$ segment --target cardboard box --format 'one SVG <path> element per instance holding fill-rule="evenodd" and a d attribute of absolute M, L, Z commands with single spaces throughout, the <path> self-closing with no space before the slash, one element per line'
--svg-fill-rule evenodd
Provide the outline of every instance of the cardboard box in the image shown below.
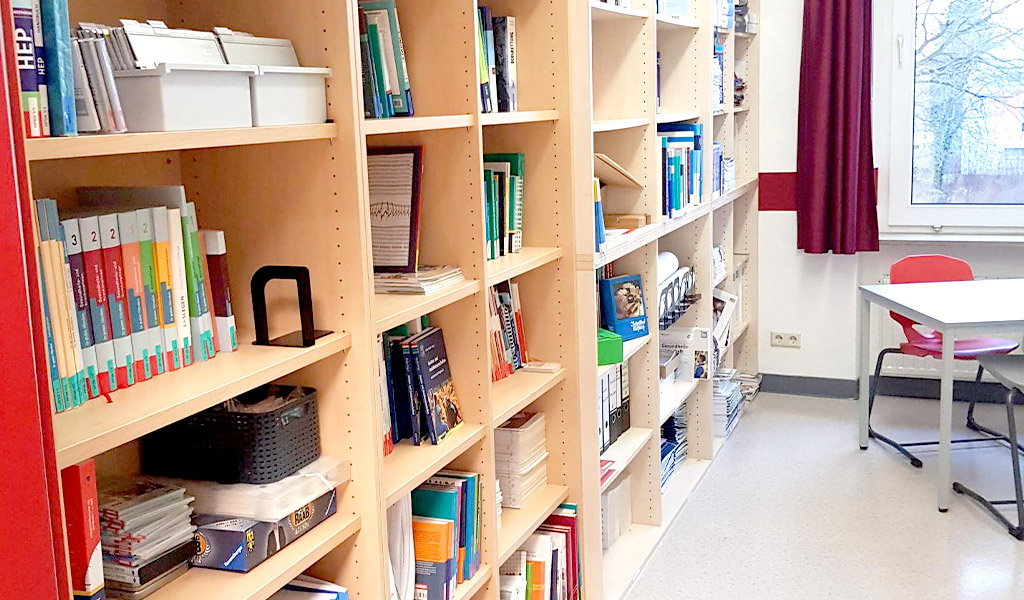
<path fill-rule="evenodd" d="M 222 515 L 197 515 L 192 518 L 198 528 L 196 535 L 198 545 L 196 554 L 191 561 L 193 566 L 240 572 L 247 572 L 335 513 L 337 509 L 336 496 L 337 490 L 331 490 L 276 522 L 268 522 Z"/>

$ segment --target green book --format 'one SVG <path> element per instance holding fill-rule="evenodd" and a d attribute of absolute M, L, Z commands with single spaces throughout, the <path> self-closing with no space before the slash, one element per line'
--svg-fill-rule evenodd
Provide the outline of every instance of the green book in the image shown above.
<path fill-rule="evenodd" d="M 485 228 L 486 254 L 487 259 L 494 259 L 492 252 L 492 242 L 493 236 L 491 219 L 492 189 L 492 171 L 485 168 L 483 177 L 484 183 L 483 195 L 484 197 L 484 209 L 483 213 Z"/>
<path fill-rule="evenodd" d="M 508 209 L 508 219 L 511 242 L 510 252 L 516 253 L 521 250 L 523 239 L 523 213 L 525 156 L 521 153 L 484 154 L 484 162 L 509 163 L 509 195 L 511 199 Z"/>
<path fill-rule="evenodd" d="M 389 84 L 387 80 L 385 63 L 381 45 L 381 36 L 378 27 L 372 23 L 367 23 L 367 32 L 368 42 L 370 49 L 376 83 L 378 98 L 382 108 L 384 117 L 394 117 L 394 110 L 391 95 L 387 92 Z"/>
<path fill-rule="evenodd" d="M 389 27 L 387 38 L 392 46 L 385 53 L 389 60 L 389 69 L 393 69 L 392 85 L 397 82 L 398 86 L 391 95 L 393 111 L 396 116 L 410 116 L 414 114 L 409 73 L 406 62 L 403 42 L 399 24 L 397 7 L 395 0 L 360 1 L 358 6 L 368 14 L 378 12 L 385 13 Z"/>

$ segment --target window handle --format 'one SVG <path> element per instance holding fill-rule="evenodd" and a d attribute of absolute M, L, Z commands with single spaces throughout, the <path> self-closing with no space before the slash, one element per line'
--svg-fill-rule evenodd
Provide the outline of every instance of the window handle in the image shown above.
<path fill-rule="evenodd" d="M 900 34 L 896 35 L 897 53 L 898 63 L 901 67 L 903 64 L 904 35 Z"/>

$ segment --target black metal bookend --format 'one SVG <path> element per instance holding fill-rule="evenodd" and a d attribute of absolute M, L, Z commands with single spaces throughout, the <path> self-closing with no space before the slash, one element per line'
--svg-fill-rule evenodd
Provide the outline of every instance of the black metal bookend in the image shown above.
<path fill-rule="evenodd" d="M 299 266 L 286 266 L 272 265 L 259 268 L 252 277 L 250 286 L 253 308 L 255 335 L 254 345 L 289 347 L 309 347 L 315 345 L 316 339 L 328 335 L 331 331 L 314 329 L 314 321 L 310 277 L 308 268 Z M 272 280 L 295 280 L 297 287 L 301 330 L 278 337 L 273 340 L 269 339 L 265 286 Z"/>

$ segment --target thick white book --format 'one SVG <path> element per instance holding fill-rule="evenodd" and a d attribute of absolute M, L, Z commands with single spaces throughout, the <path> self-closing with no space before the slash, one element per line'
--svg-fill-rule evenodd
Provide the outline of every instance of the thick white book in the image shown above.
<path fill-rule="evenodd" d="M 168 208 L 166 212 L 169 241 L 170 268 L 172 289 L 172 303 L 177 334 L 177 342 L 180 364 L 184 367 L 192 364 L 193 358 L 193 342 L 187 295 L 187 281 L 185 271 L 183 241 L 181 222 L 181 210 L 176 208 Z"/>

